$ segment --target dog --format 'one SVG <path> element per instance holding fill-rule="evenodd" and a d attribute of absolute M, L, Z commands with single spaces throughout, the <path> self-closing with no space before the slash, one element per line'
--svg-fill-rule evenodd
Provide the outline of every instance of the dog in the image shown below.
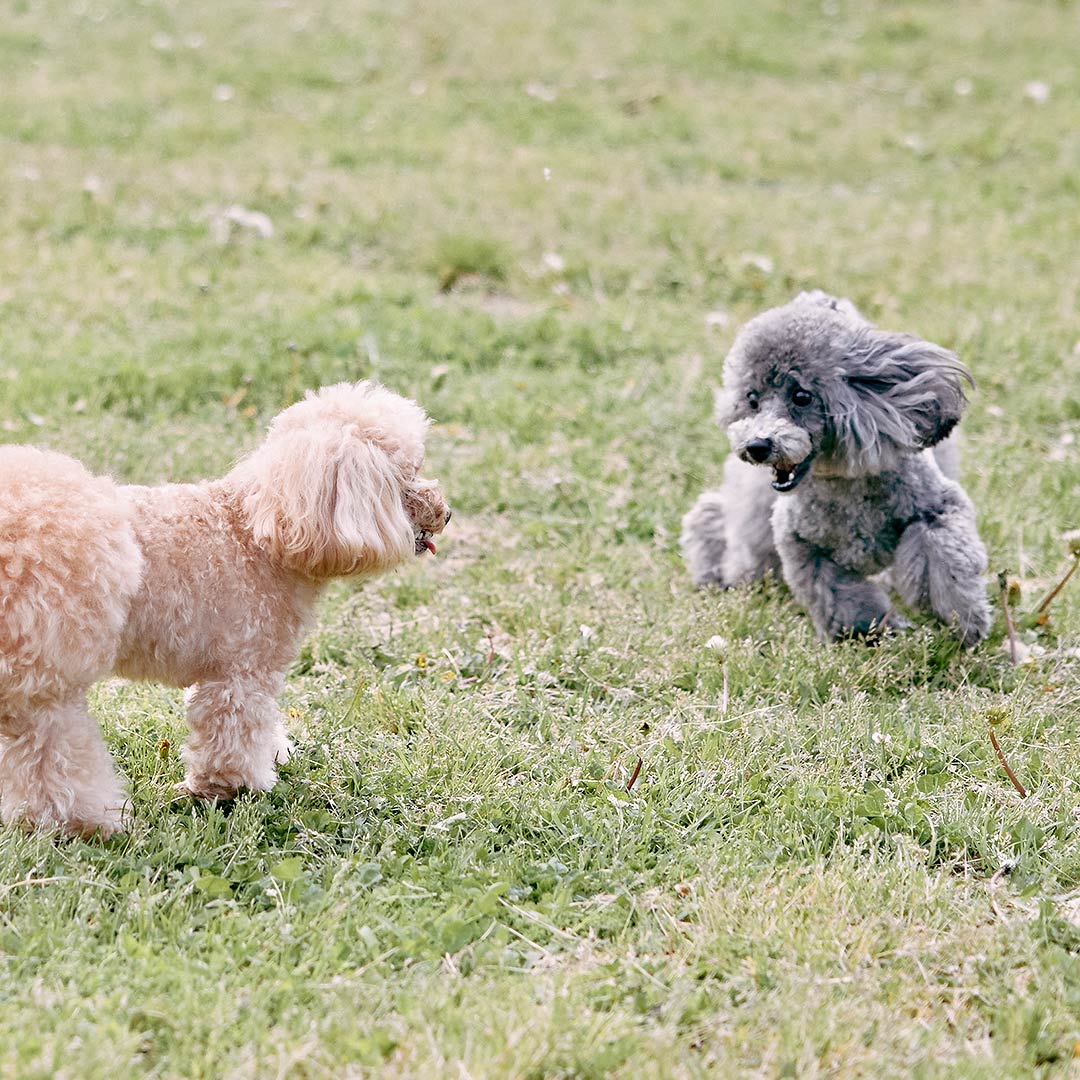
<path fill-rule="evenodd" d="M 77 835 L 111 834 L 127 826 L 127 795 L 96 723 L 87 710 L 87 689 L 109 673 L 188 688 L 184 792 L 205 799 L 229 799 L 242 789 L 269 791 L 291 749 L 275 699 L 283 685 L 283 669 L 294 658 L 322 587 L 331 578 L 376 574 L 430 550 L 451 516 L 437 483 L 420 478 L 428 420 L 419 406 L 370 381 L 313 391 L 274 418 L 265 441 L 220 480 L 149 487 L 120 485 L 62 454 L 22 445 L 0 446 L 0 818 Z"/>
<path fill-rule="evenodd" d="M 851 302 L 814 290 L 750 320 L 737 336 L 724 365 L 723 389 L 717 394 L 717 419 L 727 427 L 731 451 L 724 463 L 722 486 L 703 493 L 683 520 L 681 546 L 695 584 L 730 588 L 779 571 L 824 641 L 853 636 L 874 638 L 888 627 L 904 627 L 877 575 L 885 575 L 904 603 L 948 623 L 968 647 L 986 637 L 992 621 L 983 578 L 987 564 L 971 501 L 956 480 L 957 454 L 950 435 L 966 407 L 965 387 L 974 385 L 970 372 L 950 351 L 916 337 L 880 330 L 864 318 Z"/>

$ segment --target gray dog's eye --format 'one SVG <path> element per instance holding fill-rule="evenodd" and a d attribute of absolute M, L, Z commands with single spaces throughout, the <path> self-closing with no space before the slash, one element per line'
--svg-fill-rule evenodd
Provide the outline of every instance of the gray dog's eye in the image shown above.
<path fill-rule="evenodd" d="M 810 392 L 801 388 L 796 388 L 792 395 L 792 403 L 797 407 L 805 407 L 811 404 L 813 398 Z"/>
<path fill-rule="evenodd" d="M 759 400 L 758 395 L 752 391 L 747 394 L 747 402 L 751 411 L 757 411 L 759 407 Z"/>

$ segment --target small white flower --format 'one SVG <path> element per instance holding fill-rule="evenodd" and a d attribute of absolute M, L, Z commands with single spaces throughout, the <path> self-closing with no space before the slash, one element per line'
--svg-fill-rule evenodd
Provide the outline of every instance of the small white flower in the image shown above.
<path fill-rule="evenodd" d="M 218 84 L 213 88 L 212 95 L 213 99 L 221 104 L 232 100 L 235 95 L 235 91 L 233 87 L 227 84 Z"/>
<path fill-rule="evenodd" d="M 715 652 L 720 653 L 727 649 L 728 645 L 728 641 L 723 637 L 715 634 L 704 643 L 704 647 Z"/>
<path fill-rule="evenodd" d="M 744 266 L 750 266 L 755 268 L 764 274 L 771 274 L 774 269 L 774 263 L 772 259 L 765 255 L 753 253 L 748 253 L 741 256 L 740 263 Z"/>
<path fill-rule="evenodd" d="M 557 96 L 557 90 L 553 87 L 538 81 L 531 81 L 524 86 L 526 95 L 545 103 L 550 103 L 555 101 Z"/>
<path fill-rule="evenodd" d="M 1021 640 L 1016 640 L 1012 643 L 1007 639 L 1002 642 L 1002 651 L 1011 658 L 1015 655 L 1015 663 L 1018 665 L 1026 664 L 1031 665 L 1035 662 L 1032 652 L 1032 647 Z"/>
<path fill-rule="evenodd" d="M 552 271 L 557 273 L 562 272 L 565 268 L 565 261 L 562 256 L 555 252 L 551 251 L 545 253 L 542 258 L 545 267 Z"/>
<path fill-rule="evenodd" d="M 1038 104 L 1044 103 L 1050 98 L 1051 92 L 1051 88 L 1049 84 L 1041 80 L 1028 81 L 1024 86 L 1024 96 Z"/>
<path fill-rule="evenodd" d="M 579 632 L 582 639 L 586 642 L 593 638 L 595 632 L 592 627 L 583 624 L 579 628 Z"/>
<path fill-rule="evenodd" d="M 235 229 L 245 229 L 253 232 L 265 240 L 274 236 L 274 227 L 272 221 L 266 214 L 237 205 L 233 205 L 216 215 L 211 222 L 211 233 L 218 244 L 223 245 L 229 241 Z"/>
<path fill-rule="evenodd" d="M 957 79 L 954 84 L 954 92 L 957 96 L 964 97 L 969 96 L 973 91 L 973 84 L 971 79 L 963 77 Z"/>

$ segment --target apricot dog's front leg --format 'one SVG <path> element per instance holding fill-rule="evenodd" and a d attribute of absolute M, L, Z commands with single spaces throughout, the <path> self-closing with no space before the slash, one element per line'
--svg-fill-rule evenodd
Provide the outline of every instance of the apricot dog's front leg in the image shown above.
<path fill-rule="evenodd" d="M 106 837 L 127 826 L 127 796 L 97 724 L 87 711 L 85 692 L 78 691 L 61 700 L 28 704 L 19 716 L 0 717 L 0 820 L 7 823 L 21 820 L 36 827 L 55 827 L 69 834 L 88 836 L 97 831 Z"/>
<path fill-rule="evenodd" d="M 280 677 L 261 679 L 249 677 L 198 683 L 189 693 L 187 700 L 190 735 L 182 753 L 186 768 L 185 778 L 180 788 L 193 796 L 209 799 L 231 799 L 243 788 L 268 792 L 276 782 L 276 765 L 288 759 L 290 745 L 274 695 L 280 688 Z"/>

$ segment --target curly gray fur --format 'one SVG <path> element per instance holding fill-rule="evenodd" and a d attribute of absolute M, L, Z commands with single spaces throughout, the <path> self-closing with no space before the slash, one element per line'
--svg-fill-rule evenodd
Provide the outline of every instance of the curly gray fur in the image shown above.
<path fill-rule="evenodd" d="M 974 385 L 967 368 L 948 350 L 915 337 L 883 331 L 870 324 L 850 302 L 815 290 L 751 320 L 738 335 L 724 365 L 724 386 L 717 399 L 717 419 L 727 425 L 732 452 L 725 461 L 722 486 L 704 493 L 683 520 L 682 546 L 695 584 L 734 587 L 778 569 L 824 639 L 875 634 L 896 617 L 880 576 L 886 573 L 903 602 L 947 622 L 969 646 L 986 637 L 992 620 L 983 579 L 987 558 L 976 528 L 973 505 L 956 480 L 957 456 L 950 435 L 966 407 L 965 387 Z"/>

